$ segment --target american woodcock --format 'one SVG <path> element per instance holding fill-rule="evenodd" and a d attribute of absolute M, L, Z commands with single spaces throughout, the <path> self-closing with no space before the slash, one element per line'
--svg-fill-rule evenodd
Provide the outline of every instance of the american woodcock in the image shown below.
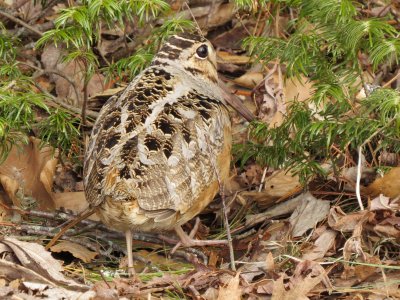
<path fill-rule="evenodd" d="M 132 231 L 158 232 L 174 229 L 185 246 L 212 244 L 216 241 L 200 241 L 189 238 L 180 226 L 200 213 L 212 200 L 219 191 L 219 182 L 223 182 L 229 173 L 231 145 L 231 124 L 223 93 L 218 84 L 218 77 L 216 67 L 216 54 L 210 42 L 204 38 L 190 34 L 172 36 L 153 59 L 152 64 L 134 79 L 120 95 L 110 98 L 101 110 L 92 132 L 84 163 L 84 181 L 86 197 L 91 206 L 96 207 L 97 213 L 105 224 L 126 233 L 128 256 L 128 266 L 133 272 L 132 247 Z"/>

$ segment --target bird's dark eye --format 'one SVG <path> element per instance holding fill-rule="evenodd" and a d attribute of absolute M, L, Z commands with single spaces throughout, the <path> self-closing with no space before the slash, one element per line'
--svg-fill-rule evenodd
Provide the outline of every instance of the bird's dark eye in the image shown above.
<path fill-rule="evenodd" d="M 203 44 L 204 45 L 199 46 L 196 51 L 197 55 L 201 58 L 206 58 L 208 54 L 208 49 L 207 45 Z"/>

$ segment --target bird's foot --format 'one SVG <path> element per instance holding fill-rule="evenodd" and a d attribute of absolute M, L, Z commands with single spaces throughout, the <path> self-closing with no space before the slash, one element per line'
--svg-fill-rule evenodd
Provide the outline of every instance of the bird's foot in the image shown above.
<path fill-rule="evenodd" d="M 185 247 L 206 246 L 214 246 L 227 245 L 229 241 L 225 240 L 199 240 L 193 239 L 197 231 L 200 224 L 200 219 L 196 217 L 196 221 L 195 225 L 188 236 L 180 226 L 175 227 L 175 231 L 178 236 L 180 240 L 171 251 L 171 255 L 172 254 L 181 246 Z"/>

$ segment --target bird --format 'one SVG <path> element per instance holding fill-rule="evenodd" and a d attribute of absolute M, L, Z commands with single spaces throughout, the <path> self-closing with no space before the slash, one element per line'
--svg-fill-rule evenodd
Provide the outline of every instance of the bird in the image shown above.
<path fill-rule="evenodd" d="M 162 46 L 153 59 L 150 65 L 131 81 L 123 92 L 112 97 L 104 104 L 93 127 L 85 155 L 83 176 L 85 194 L 90 206 L 94 207 L 102 222 L 112 228 L 125 232 L 128 258 L 128 271 L 133 274 L 132 235 L 133 231 L 146 232 L 162 232 L 174 230 L 184 246 L 212 245 L 221 241 L 202 241 L 191 238 L 184 232 L 181 226 L 196 216 L 211 202 L 218 192 L 221 184 L 229 175 L 232 137 L 230 116 L 224 92 L 218 85 L 217 63 L 216 52 L 211 43 L 203 36 L 191 33 L 182 33 L 171 36 Z"/>

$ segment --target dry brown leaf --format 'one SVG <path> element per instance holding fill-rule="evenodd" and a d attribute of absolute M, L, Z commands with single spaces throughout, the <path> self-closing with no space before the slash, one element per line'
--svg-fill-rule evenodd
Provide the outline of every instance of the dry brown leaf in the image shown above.
<path fill-rule="evenodd" d="M 282 170 L 273 172 L 273 174 L 265 179 L 264 186 L 265 193 L 267 193 L 271 198 L 278 199 L 287 195 L 291 193 L 301 187 L 298 176 Z"/>
<path fill-rule="evenodd" d="M 285 300 L 286 298 L 285 299 L 286 290 L 283 282 L 284 276 L 285 275 L 282 275 L 275 281 L 273 283 L 272 297 L 271 300 Z M 300 297 L 299 299 L 301 299 Z"/>
<path fill-rule="evenodd" d="M 40 180 L 40 181 L 49 195 L 53 194 L 52 189 L 56 167 L 59 159 L 53 158 L 46 162 L 39 176 Z"/>
<path fill-rule="evenodd" d="M 11 200 L 12 204 L 18 207 L 22 207 L 20 201 L 16 195 L 17 192 L 19 188 L 19 183 L 15 180 L 5 175 L 0 174 L 0 182 L 9 199 Z"/>
<path fill-rule="evenodd" d="M 362 258 L 363 258 L 365 262 L 367 258 L 367 256 L 363 249 L 362 244 L 362 233 L 364 226 L 364 225 L 373 213 L 366 211 L 361 211 L 364 213 L 355 226 L 351 237 L 346 241 L 344 246 L 343 249 L 343 255 L 344 259 L 349 261 L 352 255 L 352 254 L 356 254 L 358 256 Z M 347 267 L 345 264 L 345 268 Z"/>
<path fill-rule="evenodd" d="M 92 251 L 81 245 L 68 241 L 62 241 L 53 246 L 49 249 L 53 252 L 67 252 L 71 253 L 74 257 L 79 259 L 86 263 L 88 263 L 92 261 L 98 254 L 97 252 Z"/>
<path fill-rule="evenodd" d="M 275 264 L 273 256 L 271 252 L 267 252 L 269 253 L 267 254 L 265 263 L 266 263 L 265 269 L 268 271 L 274 271 L 276 267 L 275 268 Z"/>
<path fill-rule="evenodd" d="M 352 213 L 348 215 L 347 214 L 343 212 L 341 208 L 337 206 L 331 208 L 328 217 L 328 223 L 330 227 L 338 231 L 343 232 L 352 232 L 361 219 L 363 219 L 367 211 L 360 211 Z"/>
<path fill-rule="evenodd" d="M 292 233 L 293 237 L 297 237 L 301 236 L 308 230 L 315 227 L 316 224 L 324 219 L 327 215 L 329 213 L 330 203 L 329 201 L 317 199 L 308 192 L 302 195 L 302 200 L 300 205 L 296 209 L 290 217 L 289 220 L 293 227 Z"/>
<path fill-rule="evenodd" d="M 301 185 L 299 181 L 299 177 L 297 175 L 293 175 L 280 170 L 281 171 L 276 171 L 270 176 L 265 179 L 264 184 L 264 190 L 260 192 L 243 192 L 239 194 L 250 201 L 255 201 L 260 208 L 265 208 L 269 207 L 273 204 L 276 204 L 276 200 L 286 196 L 289 196 L 299 189 Z"/>
<path fill-rule="evenodd" d="M 235 14 L 235 7 L 234 3 L 224 3 L 216 1 L 213 6 L 207 5 L 207 3 L 202 3 L 203 5 L 191 8 L 190 11 L 184 10 L 177 15 L 186 19 L 192 19 L 192 15 L 196 20 L 196 23 L 202 28 L 207 28 L 216 27 L 224 24 L 232 20 L 233 15 Z"/>
<path fill-rule="evenodd" d="M 337 237 L 337 232 L 333 230 L 325 230 L 318 238 L 314 243 L 314 245 L 312 249 L 306 252 L 302 255 L 302 259 L 304 260 L 308 260 L 312 261 L 318 259 L 323 258 L 328 251 L 334 246 L 336 235 Z"/>
<path fill-rule="evenodd" d="M 228 283 L 226 287 L 221 287 L 219 290 L 218 296 L 217 300 L 240 300 L 241 298 L 241 289 L 239 285 L 239 281 L 240 281 L 239 277 L 240 273 L 238 272 L 235 277 L 232 278 Z"/>
<path fill-rule="evenodd" d="M 18 9 L 18 17 L 27 22 L 29 21 L 41 12 L 43 8 L 41 4 L 34 1 L 30 1 L 16 0 L 13 4 L 14 9 Z"/>
<path fill-rule="evenodd" d="M 211 14 L 206 16 L 205 20 L 205 24 L 209 27 L 216 27 L 226 23 L 227 22 L 231 21 L 235 13 L 235 4 L 233 3 L 223 3 L 216 9 L 211 10 Z"/>
<path fill-rule="evenodd" d="M 67 210 L 70 210 L 75 213 L 79 213 L 83 211 L 89 207 L 89 205 L 86 199 L 84 192 L 65 192 L 61 193 L 52 193 L 55 209 L 58 209 L 63 208 Z M 96 221 L 100 220 L 96 213 L 92 215 L 90 217 L 89 215 L 88 219 Z"/>
<path fill-rule="evenodd" d="M 239 77 L 234 79 L 233 82 L 238 85 L 241 86 L 251 89 L 255 88 L 264 78 L 264 76 L 261 72 L 257 72 L 249 71 L 243 75 Z"/>
<path fill-rule="evenodd" d="M 294 271 L 293 276 L 290 281 L 290 283 L 294 286 L 296 286 L 303 283 L 305 278 L 314 278 L 319 277 L 324 286 L 331 290 L 332 286 L 325 270 L 319 263 L 306 260 L 299 263 Z"/>
<path fill-rule="evenodd" d="M 242 64 L 247 64 L 251 62 L 250 57 L 242 55 L 237 55 L 224 51 L 217 51 L 217 56 L 222 60 L 217 62 L 221 63 L 225 63 Z"/>
<path fill-rule="evenodd" d="M 276 283 L 271 280 L 267 280 L 269 281 L 263 281 L 262 284 L 257 284 L 257 288 L 256 290 L 258 294 L 273 294 L 273 289 L 278 287 L 274 284 Z"/>
<path fill-rule="evenodd" d="M 261 261 L 257 262 L 253 262 L 245 264 L 244 265 L 241 269 L 241 278 L 245 280 L 245 281 L 249 283 L 253 282 L 254 278 L 257 277 L 262 276 L 266 272 L 263 270 L 265 266 L 265 263 Z"/>
<path fill-rule="evenodd" d="M 373 228 L 375 232 L 379 233 L 381 235 L 388 237 L 394 237 L 395 239 L 399 239 L 400 237 L 400 217 L 398 217 L 392 216 L 394 217 L 389 217 L 384 219 L 381 223 L 378 224 Z"/>
<path fill-rule="evenodd" d="M 286 80 L 283 87 L 284 97 L 288 103 L 289 104 L 295 99 L 302 102 L 303 101 L 309 98 L 313 95 L 314 91 L 312 84 L 307 77 L 302 76 L 300 77 L 294 77 L 290 80 Z"/>
<path fill-rule="evenodd" d="M 366 193 L 374 197 L 379 196 L 377 195 L 382 194 L 390 198 L 395 198 L 400 196 L 400 167 L 393 168 L 382 177 L 377 179 L 371 184 L 366 188 Z"/>
<path fill-rule="evenodd" d="M 49 160 L 53 159 L 55 153 L 53 149 L 49 147 L 40 148 L 40 140 L 35 138 L 31 137 L 28 145 L 24 145 L 20 147 L 14 146 L 5 162 L 0 165 L 0 173 L 7 176 L 18 183 L 26 196 L 31 196 L 37 200 L 40 209 L 48 210 L 54 208 L 54 205 L 52 197 L 48 192 L 40 179 L 40 175 L 44 167 Z"/>
<path fill-rule="evenodd" d="M 258 118 L 262 121 L 268 124 L 269 128 L 273 128 L 278 126 L 282 124 L 284 117 L 286 113 L 287 105 L 283 90 L 283 80 L 280 72 L 275 72 L 280 68 L 275 65 L 275 67 L 269 71 L 261 85 L 261 82 L 254 91 L 254 99 L 258 106 Z M 277 76 L 273 76 L 276 74 L 277 73 Z"/>
<path fill-rule="evenodd" d="M 254 185 L 259 185 L 261 181 L 263 174 L 263 168 L 262 168 L 257 164 L 249 164 L 246 168 L 245 172 L 243 172 L 240 176 L 245 186 Z"/>
<path fill-rule="evenodd" d="M 0 241 L 0 243 L 9 247 L 12 251 L 14 255 L 18 258 L 20 265 L 0 258 L 0 274 L 6 277 L 15 279 L 22 278 L 29 281 L 39 282 L 54 285 L 61 285 L 66 288 L 80 290 L 87 290 L 88 287 L 77 283 L 72 280 L 65 277 L 62 273 L 63 269 L 59 261 L 53 258 L 50 253 L 45 250 L 43 246 L 35 243 L 30 243 L 21 241 L 8 237 L 3 237 Z"/>
<path fill-rule="evenodd" d="M 240 181 L 240 177 L 236 175 L 232 175 L 227 179 L 225 180 L 224 185 L 224 190 L 227 195 L 234 195 L 235 193 L 240 191 L 244 186 Z"/>
<path fill-rule="evenodd" d="M 21 283 L 25 288 L 27 290 L 34 293 L 37 298 L 36 299 L 40 298 L 56 300 L 74 299 L 85 300 L 95 299 L 96 294 L 94 291 L 80 292 L 75 291 L 66 289 L 62 287 L 58 287 L 48 284 L 25 281 Z"/>
<path fill-rule="evenodd" d="M 281 203 L 269 209 L 262 213 L 253 215 L 249 214 L 250 215 L 246 215 L 246 226 L 250 226 L 265 221 L 265 219 L 271 218 L 284 215 L 291 213 L 302 203 L 303 199 L 303 195 L 299 195 L 299 196 Z M 244 193 L 240 195 L 245 195 Z M 255 193 L 257 192 L 252 192 Z"/>
<path fill-rule="evenodd" d="M 0 222 L 7 219 L 11 214 L 11 212 L 2 205 L 0 205 Z M 2 195 L 2 193 L 0 193 L 0 204 L 2 204 L 6 205 L 5 201 L 6 201 Z"/>
<path fill-rule="evenodd" d="M 354 269 L 356 278 L 357 276 L 358 282 L 362 282 L 366 280 L 367 278 L 371 276 L 377 272 L 379 272 L 379 268 L 374 266 L 364 265 L 356 265 Z M 373 257 L 368 257 L 365 263 L 373 264 L 378 265 L 382 263 L 378 257 L 371 256 Z"/>
<path fill-rule="evenodd" d="M 50 78 L 55 84 L 58 97 L 65 100 L 69 104 L 80 108 L 83 102 L 84 76 L 85 73 L 84 66 L 75 61 L 63 63 L 62 60 L 65 50 L 60 46 L 55 48 L 55 45 L 49 44 L 44 48 L 41 56 L 41 60 L 46 70 L 52 70 L 64 75 L 64 77 L 52 73 Z M 105 89 L 104 82 L 104 76 L 98 73 L 97 73 L 92 76 L 87 86 L 88 98 L 104 90 Z M 63 78 L 66 77 L 75 84 L 73 86 L 67 79 Z"/>
<path fill-rule="evenodd" d="M 212 300 L 217 299 L 218 295 L 218 289 L 217 289 L 213 287 L 208 287 L 206 291 L 202 294 L 202 297 L 206 300 Z"/>
<path fill-rule="evenodd" d="M 256 21 L 251 18 L 241 19 L 241 22 L 236 23 L 232 29 L 225 30 L 220 33 L 214 37 L 210 37 L 212 43 L 217 49 L 242 50 L 242 40 L 248 36 L 248 31 L 253 31 L 256 25 Z"/>
<path fill-rule="evenodd" d="M 379 196 L 373 199 L 370 203 L 370 211 L 383 210 L 392 210 L 392 208 L 390 206 L 390 198 L 380 194 Z"/>
<path fill-rule="evenodd" d="M 285 288 L 283 281 L 283 275 L 278 280 L 274 281 L 274 287 L 272 296 L 271 300 L 305 300 L 310 299 L 306 296 L 319 284 L 322 283 L 331 290 L 331 285 L 324 269 L 318 264 L 313 262 L 307 261 L 303 261 L 297 265 L 293 275 L 290 279 L 288 287 Z"/>

